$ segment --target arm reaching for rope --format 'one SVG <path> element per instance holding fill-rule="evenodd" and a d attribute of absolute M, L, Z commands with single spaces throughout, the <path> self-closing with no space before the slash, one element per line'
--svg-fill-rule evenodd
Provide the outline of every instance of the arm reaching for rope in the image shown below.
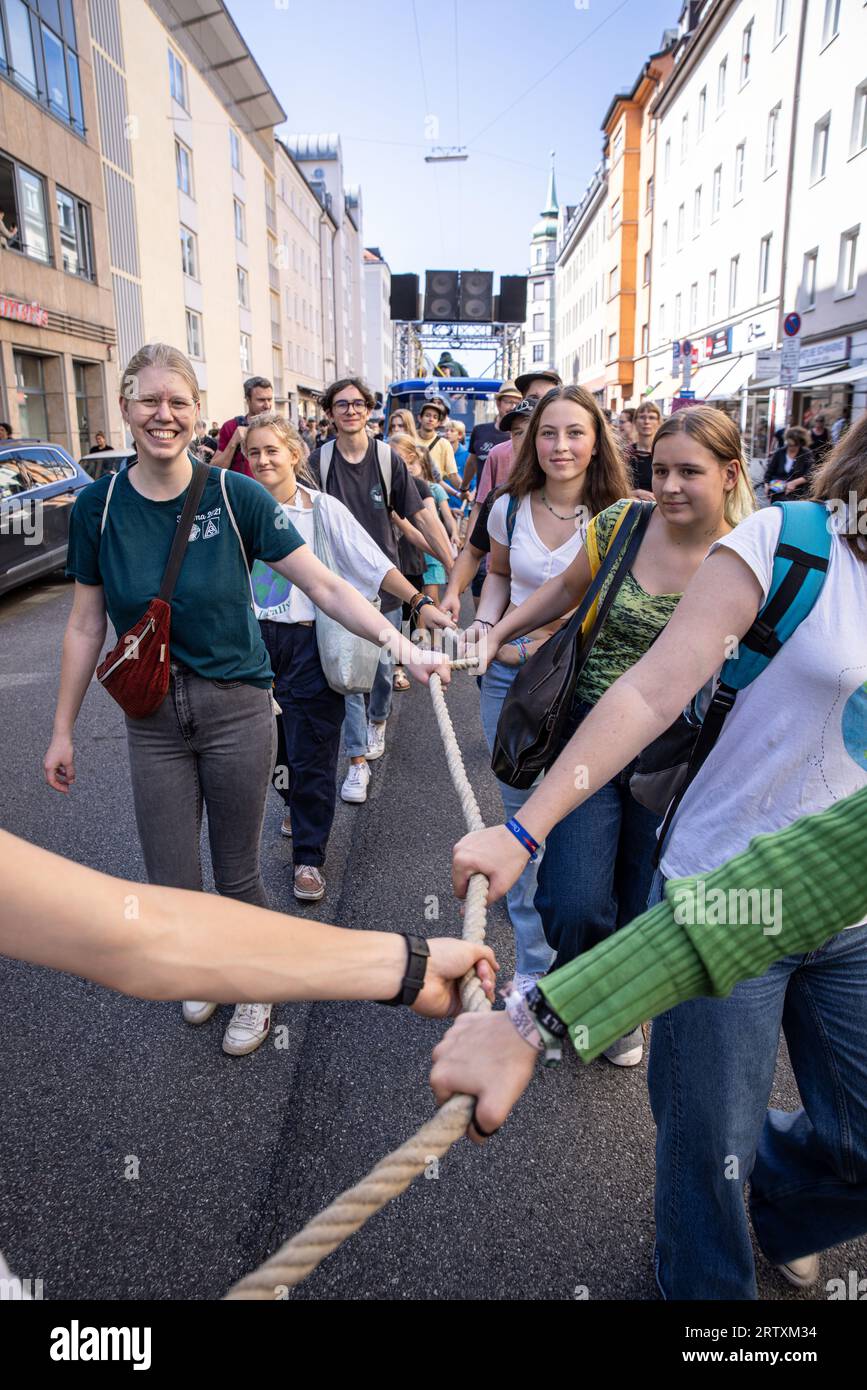
<path fill-rule="evenodd" d="M 75 974 L 137 997 L 160 1000 L 198 998 L 227 1002 L 334 999 L 387 1000 L 399 994 L 408 956 L 404 938 L 396 933 L 353 931 L 266 910 L 216 895 L 121 880 L 71 862 L 1 831 L 0 852 L 4 865 L 4 910 L 0 924 L 0 954 Z M 426 1016 L 447 1016 L 459 1012 L 458 983 L 474 967 L 489 999 L 493 997 L 495 958 L 491 948 L 454 939 L 432 939 L 424 984 L 412 1008 Z"/>
<path fill-rule="evenodd" d="M 809 952 L 867 915 L 867 881 L 861 869 L 867 850 L 867 792 L 867 787 L 821 812 L 802 818 L 779 832 L 755 836 L 746 849 L 712 872 L 666 884 L 665 899 L 591 950 L 538 982 L 546 1002 L 566 1025 L 577 1052 L 586 1063 L 642 1022 L 697 996 L 725 997 L 739 981 L 761 975 L 776 959 Z M 477 1096 L 476 1116 L 481 1127 L 490 1133 L 503 1123 L 531 1078 L 539 1052 L 519 1034 L 507 1013 L 463 1014 L 434 1051 L 431 1084 L 440 1105 L 455 1093 Z M 698 912 L 685 910 L 689 903 L 722 901 L 715 895 L 760 895 L 770 882 L 779 890 L 780 914 L 768 928 L 733 931 L 731 925 L 709 925 Z"/>

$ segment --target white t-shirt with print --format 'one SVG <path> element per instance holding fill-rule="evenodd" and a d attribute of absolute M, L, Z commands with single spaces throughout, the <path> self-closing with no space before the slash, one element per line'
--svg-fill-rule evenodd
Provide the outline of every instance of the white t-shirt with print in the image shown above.
<path fill-rule="evenodd" d="M 867 786 L 867 557 L 860 561 L 842 537 L 834 536 L 826 578 L 814 607 L 757 679 L 739 694 L 716 744 L 678 808 L 661 862 L 661 870 L 669 879 L 708 872 L 746 848 L 754 835 L 781 829 L 805 815 L 820 811 Z M 764 604 L 771 583 L 774 553 L 782 524 L 781 509 L 772 506 L 749 517 L 709 550 L 725 547 L 740 555 L 759 580 Z"/>
<path fill-rule="evenodd" d="M 586 511 L 576 518 L 575 531 L 563 545 L 551 551 L 539 537 L 532 516 L 531 495 L 527 494 L 518 505 L 510 549 L 511 589 L 510 596 L 512 605 L 518 606 L 531 596 L 549 579 L 565 570 L 582 548 L 586 538 Z M 489 536 L 501 545 L 509 546 L 507 526 L 508 494 L 502 494 L 494 503 L 489 516 L 488 527 Z"/>
<path fill-rule="evenodd" d="M 319 493 L 318 497 L 337 573 L 367 598 L 375 597 L 386 573 L 395 566 L 337 497 Z M 290 624 L 314 620 L 316 611 L 313 603 L 303 591 L 258 559 L 251 569 L 253 605 L 257 618 Z M 284 512 L 312 550 L 314 539 L 314 514 L 312 508 L 304 508 L 296 496 L 296 504 L 282 503 Z M 312 499 L 316 493 L 299 485 L 298 490 Z"/>

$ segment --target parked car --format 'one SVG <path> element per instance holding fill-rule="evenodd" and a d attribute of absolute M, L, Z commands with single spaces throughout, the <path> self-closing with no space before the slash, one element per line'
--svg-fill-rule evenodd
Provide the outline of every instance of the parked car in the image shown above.
<path fill-rule="evenodd" d="M 0 443 L 0 594 L 64 566 L 67 554 L 70 514 L 77 494 L 93 480 L 59 445 L 40 441 L 31 443 L 18 440 Z"/>
<path fill-rule="evenodd" d="M 92 480 L 97 480 L 107 472 L 117 472 L 135 455 L 130 449 L 124 450 L 104 450 L 84 455 L 80 458 L 79 463 Z"/>

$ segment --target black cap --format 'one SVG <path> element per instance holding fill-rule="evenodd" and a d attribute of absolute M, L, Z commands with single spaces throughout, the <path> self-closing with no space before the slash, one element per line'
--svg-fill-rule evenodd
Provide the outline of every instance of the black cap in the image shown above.
<path fill-rule="evenodd" d="M 543 379 L 551 382 L 552 388 L 562 386 L 562 379 L 554 369 L 542 368 L 522 374 L 516 378 L 515 383 L 522 395 L 525 396 L 531 382 L 537 379 Z"/>
<path fill-rule="evenodd" d="M 520 404 L 505 415 L 500 422 L 499 428 L 505 431 L 509 431 L 515 422 L 529 418 L 533 414 L 537 403 L 531 399 L 525 399 Z"/>

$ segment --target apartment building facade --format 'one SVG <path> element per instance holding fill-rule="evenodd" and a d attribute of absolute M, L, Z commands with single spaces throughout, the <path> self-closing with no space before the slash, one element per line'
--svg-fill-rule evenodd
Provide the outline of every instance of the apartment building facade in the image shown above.
<path fill-rule="evenodd" d="M 555 340 L 555 365 L 564 382 L 581 385 L 591 392 L 601 405 L 605 404 L 607 378 L 606 365 L 607 326 L 608 320 L 605 291 L 608 260 L 608 170 L 604 160 L 597 168 L 579 204 L 562 208 L 559 222 L 554 292 L 557 309 Z"/>
<path fill-rule="evenodd" d="M 288 408 L 294 418 L 316 418 L 318 400 L 326 385 L 326 365 L 323 335 L 333 335 L 334 310 L 330 252 L 336 230 L 332 217 L 309 183 L 284 142 L 278 138 L 275 143 L 275 178 L 277 186 L 277 214 L 278 258 L 284 329 L 284 357 Z"/>
<path fill-rule="evenodd" d="M 365 248 L 363 255 L 365 299 L 365 318 L 366 352 L 365 377 L 372 390 L 384 394 L 393 377 L 393 328 L 390 311 L 391 277 L 390 269 L 378 247 Z"/>
<path fill-rule="evenodd" d="M 111 443 L 121 444 L 115 317 L 111 284 L 109 238 L 100 157 L 87 7 L 83 0 L 39 6 L 31 0 L 0 0 L 0 417 L 12 426 L 13 436 L 50 439 L 77 456 L 87 452 L 97 430 L 104 431 Z"/>

